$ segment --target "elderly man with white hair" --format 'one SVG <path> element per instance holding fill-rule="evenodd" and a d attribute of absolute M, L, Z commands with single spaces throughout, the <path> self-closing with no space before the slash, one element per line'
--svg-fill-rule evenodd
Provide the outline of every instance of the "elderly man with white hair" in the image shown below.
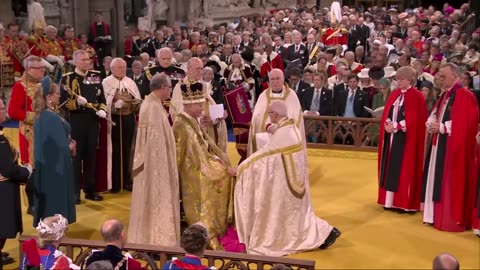
<path fill-rule="evenodd" d="M 156 58 L 158 65 L 153 65 L 145 69 L 146 80 L 144 80 L 144 85 L 145 89 L 149 89 L 150 81 L 154 74 L 160 73 L 164 73 L 170 76 L 172 81 L 172 87 L 176 87 L 174 86 L 185 77 L 185 72 L 181 69 L 172 64 L 173 54 L 170 48 L 165 47 L 160 49 L 156 53 Z M 150 93 L 149 90 L 146 94 Z"/>
<path fill-rule="evenodd" d="M 340 231 L 315 215 L 310 200 L 308 170 L 305 147 L 303 142 L 304 134 L 297 128 L 296 120 L 289 117 L 289 109 L 291 105 L 281 100 L 274 100 L 268 105 L 267 110 L 269 121 L 268 131 L 270 138 L 268 143 L 240 164 L 236 171 L 237 179 L 234 196 L 235 216 L 236 226 L 240 242 L 246 244 L 247 254 L 254 254 L 272 256 L 283 256 L 293 253 L 311 250 L 318 248 L 325 249 L 332 245 L 340 235 Z M 261 201 L 256 198 L 267 194 Z M 274 77 L 276 72 L 272 71 Z"/>
<path fill-rule="evenodd" d="M 132 177 L 130 169 L 130 152 L 133 141 L 135 130 L 135 112 L 138 111 L 141 100 L 141 96 L 135 81 L 126 76 L 126 62 L 120 58 L 114 58 L 111 62 L 110 67 L 113 74 L 104 79 L 102 83 L 106 99 L 106 105 L 107 113 L 116 124 L 114 127 L 110 123 L 107 128 L 107 178 L 111 185 L 111 192 L 115 193 L 119 192 L 123 183 L 123 189 L 132 191 Z"/>
<path fill-rule="evenodd" d="M 271 124 L 271 120 L 267 117 L 269 113 L 268 109 L 272 101 L 281 99 L 284 100 L 288 107 L 288 117 L 292 119 L 299 130 L 302 142 L 305 148 L 305 134 L 303 116 L 303 112 L 297 96 L 294 90 L 284 84 L 285 80 L 283 72 L 279 69 L 272 69 L 269 74 L 269 88 L 262 92 L 258 99 L 254 109 L 249 133 L 249 137 L 247 151 L 247 156 L 249 156 L 260 149 L 260 146 L 257 141 L 257 134 L 267 132 L 267 125 Z"/>

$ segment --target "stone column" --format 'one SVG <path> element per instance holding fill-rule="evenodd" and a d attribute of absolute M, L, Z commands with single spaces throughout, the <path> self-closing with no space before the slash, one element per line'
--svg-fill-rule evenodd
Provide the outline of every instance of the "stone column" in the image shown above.
<path fill-rule="evenodd" d="M 8 23 L 13 22 L 14 16 L 14 14 L 12 8 L 12 4 L 11 0 L 7 0 L 9 1 L 2 1 L 1 7 L 0 10 L 0 22 L 2 22 L 5 28 Z"/>
<path fill-rule="evenodd" d="M 73 2 L 71 5 L 73 17 L 73 23 L 76 35 L 83 33 L 86 33 L 88 36 L 89 29 L 89 25 L 92 20 L 91 21 L 89 10 L 89 1 L 81 0 L 73 0 Z"/>

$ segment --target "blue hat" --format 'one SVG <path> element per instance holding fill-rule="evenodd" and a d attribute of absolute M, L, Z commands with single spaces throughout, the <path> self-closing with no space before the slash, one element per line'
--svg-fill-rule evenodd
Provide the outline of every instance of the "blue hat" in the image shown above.
<path fill-rule="evenodd" d="M 42 92 L 44 96 L 45 96 L 49 94 L 50 92 L 52 81 L 50 77 L 49 76 L 45 76 L 45 77 L 41 79 L 40 84 L 41 82 Z"/>

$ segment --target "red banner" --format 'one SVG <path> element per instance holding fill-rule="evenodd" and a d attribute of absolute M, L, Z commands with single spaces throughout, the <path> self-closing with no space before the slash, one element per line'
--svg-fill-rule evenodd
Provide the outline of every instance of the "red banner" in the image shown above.
<path fill-rule="evenodd" d="M 236 146 L 237 150 L 241 157 L 240 162 L 246 158 L 249 130 L 252 117 L 252 113 L 246 92 L 242 85 L 235 88 L 225 93 L 224 94 L 226 106 L 229 114 L 232 120 L 233 130 L 236 140 Z"/>

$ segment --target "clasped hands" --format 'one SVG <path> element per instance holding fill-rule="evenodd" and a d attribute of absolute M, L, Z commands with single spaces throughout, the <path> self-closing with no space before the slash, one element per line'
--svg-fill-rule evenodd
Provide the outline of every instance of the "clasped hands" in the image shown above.
<path fill-rule="evenodd" d="M 432 134 L 439 133 L 440 129 L 440 125 L 437 121 L 434 121 L 430 122 L 427 126 L 427 132 Z"/>

